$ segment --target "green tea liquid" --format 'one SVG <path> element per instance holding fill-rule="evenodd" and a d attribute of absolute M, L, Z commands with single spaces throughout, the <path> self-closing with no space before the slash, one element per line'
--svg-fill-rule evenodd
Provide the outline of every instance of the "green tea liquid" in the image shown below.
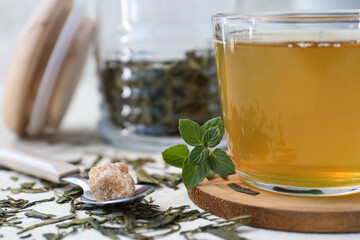
<path fill-rule="evenodd" d="M 230 152 L 237 169 L 257 181 L 290 186 L 313 187 L 338 187 L 360 185 L 360 44 L 355 42 L 314 42 L 250 43 L 239 43 L 233 44 L 219 43 L 215 46 L 222 113 L 227 133 L 227 139 Z"/>

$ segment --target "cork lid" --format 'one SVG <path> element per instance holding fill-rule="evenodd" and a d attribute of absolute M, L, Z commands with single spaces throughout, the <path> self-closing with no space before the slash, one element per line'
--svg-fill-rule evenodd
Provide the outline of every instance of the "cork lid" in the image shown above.
<path fill-rule="evenodd" d="M 82 69 L 96 29 L 96 22 L 87 17 L 85 11 L 86 0 L 43 0 L 37 7 L 31 16 L 20 39 L 8 71 L 4 87 L 3 113 L 6 125 L 15 133 L 21 136 L 36 136 L 44 134 L 47 128 L 57 127 L 60 123 L 70 102 L 81 74 Z"/>

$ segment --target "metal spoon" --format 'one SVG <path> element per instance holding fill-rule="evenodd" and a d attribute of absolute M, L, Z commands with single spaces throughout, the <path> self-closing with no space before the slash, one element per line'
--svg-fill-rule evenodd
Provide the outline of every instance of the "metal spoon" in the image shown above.
<path fill-rule="evenodd" d="M 59 183 L 63 181 L 71 183 L 80 186 L 83 190 L 83 194 L 80 200 L 85 203 L 101 206 L 108 205 L 126 203 L 145 197 L 155 191 L 155 188 L 149 185 L 135 184 L 136 191 L 134 197 L 107 201 L 97 201 L 90 189 L 88 180 L 80 175 L 80 169 L 73 165 L 62 161 L 58 161 L 13 147 L 8 147 L 6 148 L 0 148 L 0 166 L 1 166 L 27 174 L 54 182 Z"/>

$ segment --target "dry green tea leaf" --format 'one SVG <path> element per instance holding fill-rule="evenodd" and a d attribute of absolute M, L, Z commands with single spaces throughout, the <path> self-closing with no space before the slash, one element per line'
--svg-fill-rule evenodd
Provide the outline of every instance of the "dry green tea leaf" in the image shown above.
<path fill-rule="evenodd" d="M 107 228 L 106 228 L 102 226 L 94 219 L 90 219 L 89 222 L 89 223 L 94 229 L 98 231 L 105 236 L 106 236 L 114 240 L 119 240 L 118 236 L 117 236 L 115 231 L 113 229 Z"/>
<path fill-rule="evenodd" d="M 80 165 L 82 162 L 82 158 L 80 158 L 76 159 L 67 161 L 69 163 L 75 165 Z"/>
<path fill-rule="evenodd" d="M 233 221 L 229 220 L 222 221 L 217 223 L 203 226 L 201 226 L 192 230 L 184 231 L 179 234 L 183 234 L 186 239 L 191 239 L 190 236 L 196 234 L 196 233 L 207 232 L 227 240 L 245 240 L 247 239 L 240 236 L 238 235 L 242 232 L 241 231 L 240 227 L 250 222 L 245 220 L 250 218 L 248 217 L 250 216 L 240 216 L 235 219 L 240 219 L 244 221 L 234 223 Z"/>
<path fill-rule="evenodd" d="M 136 174 L 139 182 L 144 183 L 155 184 L 159 184 L 159 181 L 147 173 L 143 168 L 139 167 L 136 170 Z"/>
<path fill-rule="evenodd" d="M 249 188 L 246 188 L 242 187 L 239 185 L 235 183 L 229 183 L 228 186 L 235 191 L 251 195 L 255 195 L 253 196 L 260 194 L 260 192 L 258 192 Z"/>
<path fill-rule="evenodd" d="M 56 183 L 45 180 L 42 179 L 41 182 L 45 189 L 50 190 L 54 190 L 52 189 L 64 187 L 70 184 L 68 183 Z"/>
<path fill-rule="evenodd" d="M 9 196 L 7 196 L 7 199 L 0 200 L 0 207 L 4 207 L 17 208 L 21 208 L 30 201 L 26 200 L 27 199 L 15 199 Z"/>
<path fill-rule="evenodd" d="M 227 240 L 245 240 L 247 239 L 240 236 L 239 237 L 239 233 L 237 229 L 239 225 L 244 225 L 242 224 L 230 224 L 225 226 L 219 227 L 214 227 L 206 229 L 205 232 L 208 232 L 212 234 Z"/>
<path fill-rule="evenodd" d="M 305 194 L 318 195 L 323 194 L 323 191 L 319 190 L 320 189 L 303 190 L 287 189 L 281 187 L 275 186 L 277 187 L 273 187 L 273 190 L 280 192 L 296 194 Z"/>
<path fill-rule="evenodd" d="M 11 176 L 10 179 L 12 179 L 14 181 L 18 181 L 20 179 L 16 176 Z"/>
<path fill-rule="evenodd" d="M 65 237 L 61 235 L 63 234 L 57 233 L 59 234 L 51 233 L 47 233 L 43 234 L 43 235 L 46 240 L 60 240 L 64 238 Z"/>
<path fill-rule="evenodd" d="M 27 183 L 23 183 L 21 184 L 21 188 L 26 189 L 32 189 L 33 187 L 36 183 L 34 182 L 29 182 Z"/>
<path fill-rule="evenodd" d="M 71 231 L 67 232 L 63 232 L 55 234 L 56 233 L 47 233 L 43 234 L 44 238 L 47 240 L 60 240 L 64 238 L 70 234 L 77 232 L 77 229 L 75 228 L 74 227 Z"/>
<path fill-rule="evenodd" d="M 91 219 L 92 220 L 96 221 L 97 220 L 91 217 L 89 218 L 79 219 L 75 219 L 71 221 L 64 223 L 63 223 L 56 225 L 58 228 L 68 228 L 74 226 L 89 224 L 90 224 Z M 101 223 L 107 222 L 105 221 L 101 221 Z"/>
<path fill-rule="evenodd" d="M 168 187 L 176 190 L 177 188 L 178 190 L 178 185 L 183 182 L 182 181 L 181 174 L 167 174 L 165 175 L 155 174 L 150 175 L 155 179 L 157 180 L 162 184 Z"/>
<path fill-rule="evenodd" d="M 25 214 L 25 216 L 32 218 L 35 218 L 43 220 L 50 219 L 56 216 L 57 215 L 49 214 L 41 213 L 32 209 L 28 210 Z"/>
<path fill-rule="evenodd" d="M 21 239 L 25 239 L 31 237 L 32 235 L 30 232 L 29 234 L 18 237 Z"/>
<path fill-rule="evenodd" d="M 82 188 L 81 188 L 77 186 L 72 188 L 68 190 L 67 190 L 62 194 L 60 194 L 60 196 L 57 200 L 56 202 L 60 204 L 67 203 L 81 196 L 83 192 Z"/>
<path fill-rule="evenodd" d="M 22 230 L 17 233 L 18 234 L 20 234 L 28 231 L 39 227 L 56 223 L 71 219 L 76 217 L 76 215 L 74 214 L 70 214 L 72 215 L 69 215 L 57 218 L 40 223 L 33 225 Z"/>
<path fill-rule="evenodd" d="M 55 197 L 50 197 L 52 198 L 39 200 L 31 202 L 30 202 L 22 206 L 22 209 L 26 209 L 27 208 L 35 205 L 41 203 L 54 201 L 55 199 Z"/>
<path fill-rule="evenodd" d="M 28 182 L 30 183 L 22 183 L 20 187 L 21 188 L 11 188 L 9 187 L 5 189 L 0 189 L 3 191 L 11 191 L 12 194 L 25 193 L 40 193 L 47 192 L 47 190 L 46 189 L 38 188 L 33 188 L 33 186 L 37 183 L 33 182 Z"/>

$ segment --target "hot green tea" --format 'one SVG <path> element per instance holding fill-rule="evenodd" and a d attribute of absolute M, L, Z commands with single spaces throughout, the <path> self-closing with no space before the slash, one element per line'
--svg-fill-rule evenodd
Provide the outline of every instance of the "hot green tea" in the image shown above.
<path fill-rule="evenodd" d="M 236 167 L 243 175 L 257 181 L 290 186 L 313 187 L 338 187 L 360 185 L 360 46 L 358 42 L 319 41 L 295 42 L 238 43 L 218 42 L 215 47 L 222 112 L 226 130 L 229 150 Z"/>

